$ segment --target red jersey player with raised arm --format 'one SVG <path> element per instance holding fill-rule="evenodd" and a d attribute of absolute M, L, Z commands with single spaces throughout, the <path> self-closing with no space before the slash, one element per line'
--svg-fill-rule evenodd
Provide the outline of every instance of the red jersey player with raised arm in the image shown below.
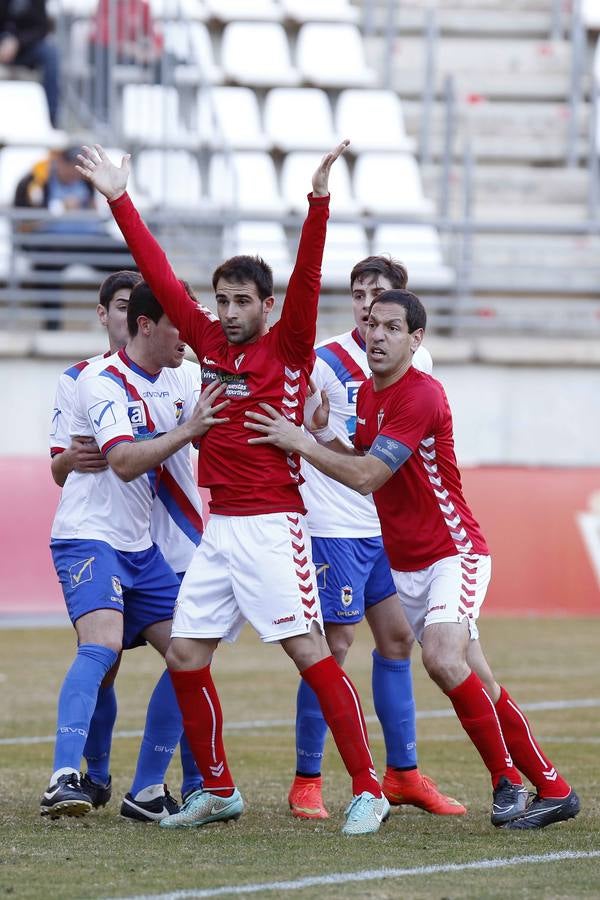
<path fill-rule="evenodd" d="M 268 440 L 288 452 L 296 452 L 323 473 L 364 494 L 373 493 L 396 588 L 416 638 L 422 643 L 424 665 L 430 676 L 449 697 L 461 723 L 491 774 L 493 788 L 492 825 L 516 829 L 538 828 L 576 816 L 580 809 L 577 794 L 555 769 L 533 737 L 527 719 L 506 690 L 497 683 L 480 646 L 476 623 L 490 577 L 491 563 L 485 539 L 464 498 L 454 451 L 452 417 L 444 389 L 436 379 L 412 367 L 412 356 L 422 342 L 427 316 L 419 299 L 408 290 L 386 290 L 371 302 L 366 338 L 367 359 L 373 376 L 358 389 L 355 450 L 337 439 L 322 447 L 265 405 L 266 416 L 249 411 L 248 427 L 266 435 L 252 441 Z M 517 768 L 536 786 L 536 797 L 527 807 L 527 794 Z"/>
<path fill-rule="evenodd" d="M 324 157 L 313 176 L 308 215 L 302 230 L 296 263 L 289 283 L 280 321 L 269 330 L 266 318 L 274 305 L 272 271 L 260 257 L 236 256 L 219 266 L 213 276 L 219 320 L 188 298 L 161 249 L 143 223 L 125 191 L 129 161 L 124 157 L 120 168 L 112 164 L 101 147 L 84 148 L 79 169 L 111 203 L 112 212 L 143 275 L 186 341 L 198 354 L 205 384 L 218 380 L 226 385 L 229 424 L 222 426 L 220 439 L 201 442 L 199 482 L 211 490 L 211 516 L 202 542 L 184 578 L 175 613 L 167 662 L 183 714 L 185 731 L 204 779 L 204 789 L 189 797 L 180 813 L 161 821 L 163 827 L 197 826 L 240 817 L 244 805 L 229 770 L 222 741 L 222 712 L 209 667 L 219 640 L 235 640 L 244 622 L 249 620 L 264 642 L 279 642 L 319 699 L 326 720 L 352 780 L 353 795 L 342 831 L 347 835 L 376 832 L 389 813 L 389 805 L 380 790 L 369 749 L 366 727 L 356 690 L 329 651 L 324 635 L 314 568 L 304 522 L 304 507 L 298 488 L 301 479 L 299 457 L 268 446 L 250 447 L 244 427 L 245 413 L 264 401 L 281 410 L 292 422 L 301 423 L 309 375 L 313 365 L 321 268 L 329 206 L 328 183 L 330 168 L 349 143 L 345 141 Z"/>

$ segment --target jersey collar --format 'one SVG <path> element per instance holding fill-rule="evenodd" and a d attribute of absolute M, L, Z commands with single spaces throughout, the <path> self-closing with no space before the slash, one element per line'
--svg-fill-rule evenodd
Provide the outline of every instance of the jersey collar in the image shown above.
<path fill-rule="evenodd" d="M 124 364 L 134 372 L 152 383 L 156 382 L 160 375 L 162 370 L 155 374 L 151 374 L 146 371 L 129 358 L 124 348 L 123 348 L 118 351 L 118 355 Z"/>
<path fill-rule="evenodd" d="M 357 327 L 352 330 L 351 336 L 354 340 L 363 351 L 366 350 L 366 342 L 363 340 Z"/>

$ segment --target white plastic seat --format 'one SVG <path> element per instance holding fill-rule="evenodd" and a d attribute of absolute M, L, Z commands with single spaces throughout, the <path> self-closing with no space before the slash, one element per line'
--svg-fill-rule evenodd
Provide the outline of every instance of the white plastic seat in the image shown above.
<path fill-rule="evenodd" d="M 322 276 L 323 284 L 327 287 L 348 287 L 350 272 L 357 261 L 366 257 L 369 253 L 368 242 L 364 228 L 356 223 L 344 223 L 330 222 L 328 226 L 322 268 Z"/>
<path fill-rule="evenodd" d="M 229 0 L 205 0 L 208 15 L 222 22 L 244 21 L 272 21 L 277 22 L 282 19 L 282 10 L 277 0 Z"/>
<path fill-rule="evenodd" d="M 265 130 L 275 147 L 285 152 L 291 150 L 308 150 L 319 149 L 325 151 L 333 147 L 337 142 L 334 131 L 331 108 L 327 95 L 323 90 L 316 88 L 274 88 L 267 94 L 264 112 Z"/>
<path fill-rule="evenodd" d="M 278 189 L 276 171 L 272 158 L 266 153 L 257 151 L 233 152 L 228 154 L 216 153 L 211 157 L 208 174 L 208 192 L 210 199 L 215 206 L 222 208 L 232 208 L 248 211 L 257 211 L 280 214 L 284 211 L 284 205 Z"/>
<path fill-rule="evenodd" d="M 48 158 L 49 153 L 47 147 L 22 147 L 8 146 L 0 149 L 0 205 L 12 206 L 17 185 L 20 180 L 29 173 L 35 164 Z"/>
<path fill-rule="evenodd" d="M 287 36 L 281 24 L 270 22 L 230 22 L 225 28 L 222 35 L 221 56 L 223 70 L 227 79 L 246 85 L 259 87 L 295 85 L 299 83 L 300 77 L 298 71 L 292 66 Z"/>
<path fill-rule="evenodd" d="M 373 86 L 376 82 L 376 73 L 366 63 L 364 47 L 361 34 L 356 26 L 348 23 L 308 23 L 301 27 L 298 34 L 296 53 L 297 66 L 304 80 L 314 85 L 328 87 Z"/>
<path fill-rule="evenodd" d="M 414 149 L 414 143 L 406 135 L 400 99 L 394 91 L 373 89 L 348 89 L 341 92 L 337 101 L 335 113 L 335 127 L 338 134 L 351 136 L 352 141 L 351 150 L 356 153 L 371 150 L 409 151 Z"/>
<path fill-rule="evenodd" d="M 259 106 L 255 92 L 246 87 L 216 87 L 203 89 L 198 92 L 198 107 L 197 128 L 200 142 L 215 148 L 229 147 L 238 149 L 263 150 L 267 148 L 269 142 L 262 128 Z"/>
<path fill-rule="evenodd" d="M 455 274 L 452 268 L 444 264 L 438 231 L 432 226 L 423 224 L 382 224 L 375 229 L 373 247 L 376 254 L 388 254 L 398 259 L 406 266 L 408 273 L 408 284 L 411 289 L 432 288 L 442 289 L 452 286 L 455 280 Z"/>
<path fill-rule="evenodd" d="M 134 180 L 137 191 L 142 195 L 154 206 L 179 208 L 198 207 L 201 203 L 201 183 L 199 170 L 196 159 L 187 150 L 141 150 L 135 158 Z"/>
<path fill-rule="evenodd" d="M 287 154 L 282 165 L 281 178 L 281 192 L 287 206 L 294 211 L 304 213 L 306 209 L 306 195 L 310 191 L 311 177 L 322 157 L 321 153 L 299 151 Z M 350 174 L 346 160 L 342 157 L 337 160 L 330 173 L 331 209 L 333 213 L 356 214 L 358 207 L 352 193 Z"/>
<path fill-rule="evenodd" d="M 212 42 L 207 28 L 202 22 L 183 19 L 175 21 L 164 21 L 163 26 L 165 41 L 165 48 L 177 61 L 175 68 L 175 79 L 178 84 L 194 82 L 202 84 L 217 84 L 223 82 L 223 72 L 217 64 L 216 66 Z"/>
<path fill-rule="evenodd" d="M 126 84 L 123 91 L 121 115 L 122 119 L 122 134 L 125 139 L 137 144 L 178 144 L 191 141 L 190 135 L 184 131 L 179 118 L 179 101 L 177 89 L 171 86 L 140 84 Z"/>
<path fill-rule="evenodd" d="M 89 39 L 91 31 L 91 24 L 89 19 L 79 19 L 72 22 L 69 29 L 69 51 L 68 56 L 63 63 L 70 76 L 81 78 L 89 74 L 90 70 L 89 57 Z"/>
<path fill-rule="evenodd" d="M 585 28 L 595 31 L 600 30 L 600 4 L 599 0 L 581 0 L 581 16 L 582 22 Z"/>
<path fill-rule="evenodd" d="M 279 281 L 288 280 L 292 267 L 292 263 L 287 240 L 283 226 L 276 222 L 240 221 L 225 229 L 223 243 L 223 255 L 227 257 L 240 254 L 259 255 L 263 257 L 273 269 L 275 280 Z"/>
<path fill-rule="evenodd" d="M 279 0 L 285 17 L 299 23 L 318 21 L 357 23 L 360 16 L 360 11 L 357 6 L 353 6 L 346 0 L 308 0 Z"/>
<path fill-rule="evenodd" d="M 9 275 L 12 250 L 12 246 L 11 229 L 9 221 L 6 217 L 0 216 L 0 283 L 4 283 Z"/>
<path fill-rule="evenodd" d="M 190 21 L 205 21 L 208 15 L 204 0 L 149 0 L 152 14 L 154 18 L 161 19 L 168 19 Z"/>
<path fill-rule="evenodd" d="M 360 154 L 356 160 L 353 179 L 354 191 L 358 204 L 362 210 L 375 213 L 400 213 L 422 215 L 432 214 L 433 208 L 431 202 L 424 197 L 419 168 L 413 156 L 406 154 L 378 153 L 373 152 Z"/>
<path fill-rule="evenodd" d="M 40 83 L 32 81 L 0 81 L 0 144 L 18 144 L 32 146 L 44 145 L 50 147 L 64 146 L 68 139 L 64 132 L 53 128 L 50 121 L 45 93 Z"/>

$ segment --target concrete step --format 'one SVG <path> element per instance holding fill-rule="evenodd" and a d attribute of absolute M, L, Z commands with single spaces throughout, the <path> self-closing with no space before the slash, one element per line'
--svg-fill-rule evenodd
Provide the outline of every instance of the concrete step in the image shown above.
<path fill-rule="evenodd" d="M 438 96 L 442 93 L 444 81 L 448 73 L 453 75 L 460 94 L 473 94 L 499 98 L 564 99 L 568 93 L 571 51 L 568 41 L 545 41 L 521 39 L 481 38 L 474 39 L 447 36 L 437 44 L 435 72 L 435 89 Z M 421 96 L 424 87 L 425 47 L 421 37 L 401 36 L 395 40 L 391 72 L 392 87 L 404 97 Z M 385 40 L 378 35 L 364 38 L 368 62 L 384 75 Z"/>
<path fill-rule="evenodd" d="M 558 30 L 564 35 L 570 26 L 570 17 L 564 10 L 556 22 L 548 3 L 544 10 L 512 10 L 504 8 L 492 9 L 472 8 L 461 8 L 459 3 L 454 3 L 449 9 L 439 5 L 434 10 L 433 20 L 439 35 L 507 37 L 524 37 L 548 40 L 552 32 Z M 395 14 L 394 25 L 400 35 L 422 34 L 426 31 L 430 18 L 429 9 L 417 4 L 402 4 Z M 389 26 L 389 17 L 387 9 L 382 6 L 376 8 L 368 22 L 368 26 L 380 34 L 385 35 Z"/>
<path fill-rule="evenodd" d="M 455 158 L 462 157 L 467 137 L 477 160 L 530 161 L 534 163 L 561 163 L 566 159 L 571 136 L 569 107 L 563 102 L 509 102 L 480 97 L 466 97 L 458 95 L 455 107 L 453 154 Z M 446 123 L 446 103 L 437 100 L 428 113 L 428 147 L 431 158 L 440 158 L 444 152 Z M 590 104 L 583 101 L 576 109 L 575 148 L 579 158 L 587 158 L 589 151 Z M 418 140 L 424 127 L 423 115 L 427 112 L 420 100 L 408 99 L 402 102 L 407 132 Z"/>
<path fill-rule="evenodd" d="M 484 162 L 478 159 L 474 169 L 472 189 L 479 218 L 484 219 L 483 210 L 487 208 L 495 213 L 496 208 L 507 207 L 516 212 L 515 208 L 527 205 L 536 208 L 546 205 L 553 205 L 559 209 L 561 214 L 563 205 L 577 207 L 580 212 L 585 209 L 589 191 L 588 171 L 585 167 L 548 166 L 540 167 L 519 162 L 512 165 L 502 165 Z M 426 196 L 437 199 L 440 186 L 441 168 L 439 164 L 429 164 L 421 167 L 421 172 Z M 464 167 L 456 165 L 451 168 L 451 192 L 455 204 L 461 204 L 463 193 Z"/>

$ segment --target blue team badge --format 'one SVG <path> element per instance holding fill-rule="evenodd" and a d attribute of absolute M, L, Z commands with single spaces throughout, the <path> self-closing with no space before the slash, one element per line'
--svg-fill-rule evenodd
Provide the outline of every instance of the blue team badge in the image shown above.
<path fill-rule="evenodd" d="M 122 596 L 123 592 L 122 586 L 120 580 L 118 576 L 111 576 L 112 589 L 113 593 L 119 596 Z"/>
<path fill-rule="evenodd" d="M 184 402 L 181 398 L 174 401 L 175 413 L 176 422 L 179 420 L 183 412 Z"/>

